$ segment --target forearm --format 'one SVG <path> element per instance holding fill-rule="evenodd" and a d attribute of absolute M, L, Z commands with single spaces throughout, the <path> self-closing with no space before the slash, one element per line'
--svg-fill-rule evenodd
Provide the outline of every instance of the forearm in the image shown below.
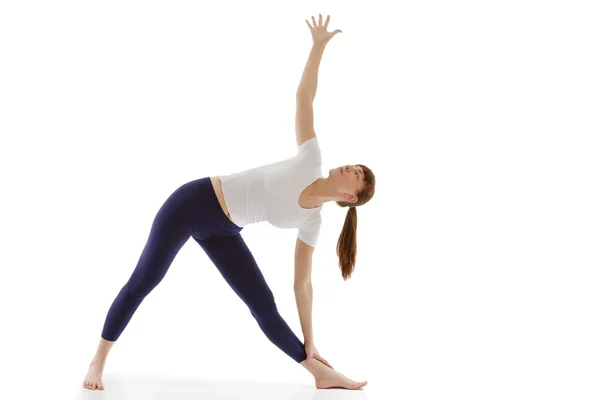
<path fill-rule="evenodd" d="M 294 287 L 296 302 L 305 343 L 313 342 L 312 319 L 312 301 L 313 295 L 312 284 L 306 284 L 306 285 Z"/>
<path fill-rule="evenodd" d="M 312 101 L 315 97 L 317 89 L 319 67 L 325 47 L 323 44 L 314 44 L 311 50 L 306 64 L 303 73 L 296 95 L 299 96 L 307 97 Z"/>

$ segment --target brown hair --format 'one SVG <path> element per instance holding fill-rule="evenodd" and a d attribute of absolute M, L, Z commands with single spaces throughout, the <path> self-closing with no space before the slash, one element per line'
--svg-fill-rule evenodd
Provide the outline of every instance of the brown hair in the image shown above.
<path fill-rule="evenodd" d="M 356 261 L 356 251 L 357 247 L 356 242 L 357 216 L 356 207 L 363 205 L 369 201 L 373 197 L 375 189 L 375 177 L 372 171 L 367 167 L 361 164 L 358 164 L 362 169 L 364 173 L 364 187 L 360 192 L 356 194 L 357 202 L 353 203 L 336 201 L 336 204 L 341 207 L 348 207 L 348 209 L 342 231 L 339 237 L 336 250 L 339 258 L 339 266 L 341 270 L 343 279 L 346 280 L 351 277 Z"/>

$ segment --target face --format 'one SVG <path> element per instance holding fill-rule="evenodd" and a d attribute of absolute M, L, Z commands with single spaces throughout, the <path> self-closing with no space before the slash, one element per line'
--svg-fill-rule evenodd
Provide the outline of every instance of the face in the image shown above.
<path fill-rule="evenodd" d="M 362 190 L 364 186 L 364 174 L 362 168 L 357 165 L 345 165 L 340 167 L 330 170 L 330 176 L 335 182 L 339 183 L 340 191 L 354 196 L 353 200 L 347 198 L 347 201 L 354 202 L 356 194 Z"/>

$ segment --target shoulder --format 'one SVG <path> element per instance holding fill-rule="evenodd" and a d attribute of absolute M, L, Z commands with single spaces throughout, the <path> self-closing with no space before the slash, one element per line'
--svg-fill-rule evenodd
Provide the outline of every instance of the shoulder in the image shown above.
<path fill-rule="evenodd" d="M 320 230 L 322 222 L 321 212 L 318 212 L 304 220 L 298 231 L 298 238 L 307 244 L 315 248 L 320 235 Z"/>
<path fill-rule="evenodd" d="M 323 220 L 322 219 L 321 210 L 319 209 L 320 210 L 311 215 L 305 218 L 302 222 L 299 229 L 307 231 L 312 231 L 319 230 Z"/>
<path fill-rule="evenodd" d="M 305 141 L 298 145 L 297 146 L 298 153 L 299 153 L 312 149 L 319 149 L 320 147 L 317 137 L 313 137 Z"/>
<path fill-rule="evenodd" d="M 320 167 L 322 162 L 320 145 L 318 139 L 315 137 L 312 138 L 305 141 L 301 144 L 297 146 L 298 155 L 309 160 L 316 165 Z"/>

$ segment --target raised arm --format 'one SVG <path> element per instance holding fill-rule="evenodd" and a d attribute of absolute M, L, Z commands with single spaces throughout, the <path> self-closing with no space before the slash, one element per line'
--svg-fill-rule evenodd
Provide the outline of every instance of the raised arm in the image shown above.
<path fill-rule="evenodd" d="M 303 98 L 312 102 L 316 95 L 318 80 L 318 75 L 320 64 L 326 45 L 324 44 L 313 43 L 313 45 L 310 51 L 296 94 L 296 98 Z"/>
<path fill-rule="evenodd" d="M 301 81 L 296 94 L 296 108 L 295 125 L 297 145 L 300 145 L 306 141 L 316 136 L 314 129 L 313 102 L 316 94 L 319 64 L 325 47 L 324 45 L 313 45 L 303 73 Z"/>
<path fill-rule="evenodd" d="M 295 120 L 297 145 L 300 145 L 306 141 L 316 136 L 314 129 L 313 102 L 316 95 L 318 79 L 318 72 L 323 53 L 326 45 L 333 36 L 342 31 L 327 32 L 327 27 L 330 19 L 328 15 L 324 25 L 320 14 L 318 25 L 312 16 L 313 26 L 307 21 L 306 22 L 311 31 L 313 43 L 296 95 L 296 118 Z"/>

